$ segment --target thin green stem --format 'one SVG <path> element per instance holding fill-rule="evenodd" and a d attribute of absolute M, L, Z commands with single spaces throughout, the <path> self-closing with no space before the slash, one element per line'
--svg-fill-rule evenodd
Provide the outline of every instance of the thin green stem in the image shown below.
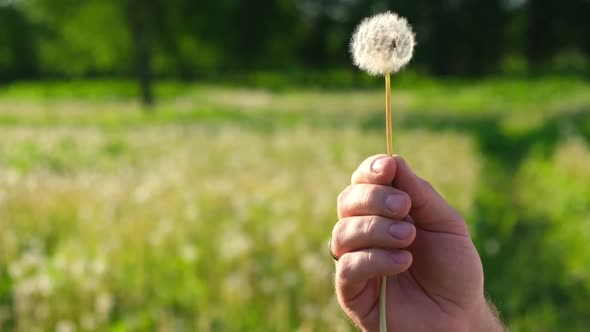
<path fill-rule="evenodd" d="M 390 75 L 388 72 L 385 76 L 386 116 L 386 130 L 387 150 L 387 154 L 391 156 L 393 155 L 393 140 L 392 136 L 391 103 L 391 82 Z M 387 276 L 382 276 L 381 279 L 380 304 L 379 308 L 380 312 L 380 332 L 387 332 L 387 321 L 386 298 Z"/>

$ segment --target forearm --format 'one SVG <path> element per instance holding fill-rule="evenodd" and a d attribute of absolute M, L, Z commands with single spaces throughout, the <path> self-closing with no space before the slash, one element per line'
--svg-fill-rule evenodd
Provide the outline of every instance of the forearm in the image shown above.
<path fill-rule="evenodd" d="M 473 319 L 470 325 L 470 332 L 504 332 L 508 331 L 502 322 L 498 311 L 494 305 L 489 301 L 483 299 L 481 304 L 476 309 L 473 314 Z"/>

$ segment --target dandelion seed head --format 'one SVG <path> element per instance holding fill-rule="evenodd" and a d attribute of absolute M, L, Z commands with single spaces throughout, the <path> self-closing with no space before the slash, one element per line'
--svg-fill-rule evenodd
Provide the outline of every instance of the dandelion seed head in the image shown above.
<path fill-rule="evenodd" d="M 91 262 L 90 267 L 95 276 L 101 276 L 106 272 L 107 268 L 105 261 L 100 259 L 96 259 Z"/>
<path fill-rule="evenodd" d="M 222 241 L 220 241 L 219 249 L 220 255 L 223 259 L 229 261 L 237 259 L 241 257 L 247 256 L 250 251 L 254 248 L 254 243 L 250 236 L 246 232 L 237 230 L 233 230 L 228 232 Z"/>
<path fill-rule="evenodd" d="M 240 302 L 249 300 L 253 295 L 252 284 L 247 275 L 240 273 L 233 273 L 226 277 L 223 283 L 223 288 L 225 295 L 230 300 L 236 301 Z"/>
<path fill-rule="evenodd" d="M 71 321 L 65 320 L 61 320 L 56 324 L 55 331 L 58 332 L 75 332 L 76 330 L 76 326 Z"/>
<path fill-rule="evenodd" d="M 181 259 L 188 263 L 192 263 L 196 261 L 198 257 L 198 251 L 196 247 L 190 244 L 186 244 L 181 247 L 180 252 Z"/>
<path fill-rule="evenodd" d="M 100 316 L 107 316 L 110 312 L 112 308 L 114 303 L 112 295 L 108 293 L 104 292 L 99 294 L 98 295 L 95 300 L 95 307 L 96 313 Z"/>
<path fill-rule="evenodd" d="M 36 286 L 38 293 L 44 295 L 44 296 L 48 296 L 52 293 L 53 289 L 53 282 L 51 278 L 45 273 L 43 273 L 38 276 L 37 277 L 36 282 Z"/>
<path fill-rule="evenodd" d="M 406 19 L 391 12 L 385 12 L 365 19 L 360 23 L 353 35 L 350 46 L 350 51 L 356 66 L 372 75 L 381 75 L 398 72 L 403 67 L 411 60 L 415 43 L 415 35 Z"/>

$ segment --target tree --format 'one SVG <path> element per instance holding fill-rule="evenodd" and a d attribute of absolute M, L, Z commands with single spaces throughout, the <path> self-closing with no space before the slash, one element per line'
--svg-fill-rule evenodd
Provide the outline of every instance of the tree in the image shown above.
<path fill-rule="evenodd" d="M 129 67 L 135 67 L 134 73 L 138 83 L 142 103 L 147 106 L 152 105 L 154 99 L 152 89 L 153 68 L 152 63 L 156 31 L 150 28 L 154 18 L 162 13 L 157 11 L 156 0 L 146 1 L 128 0 L 124 2 L 113 0 L 90 0 L 82 2 L 67 0 L 38 0 L 31 4 L 26 3 L 21 7 L 22 11 L 34 25 L 38 26 L 39 36 L 38 44 L 41 72 L 52 75 L 83 76 L 105 75 L 129 72 Z"/>
<path fill-rule="evenodd" d="M 142 102 L 144 106 L 151 107 L 154 101 L 153 92 L 153 70 L 152 66 L 153 48 L 153 32 L 149 29 L 150 23 L 157 16 L 154 10 L 155 1 L 127 0 L 123 9 L 129 27 L 133 48 L 135 67 L 135 71 Z"/>
<path fill-rule="evenodd" d="M 37 71 L 37 55 L 35 49 L 35 41 L 33 37 L 31 26 L 24 16 L 15 8 L 11 7 L 0 7 L 0 82 L 9 80 L 26 78 L 34 76 Z"/>

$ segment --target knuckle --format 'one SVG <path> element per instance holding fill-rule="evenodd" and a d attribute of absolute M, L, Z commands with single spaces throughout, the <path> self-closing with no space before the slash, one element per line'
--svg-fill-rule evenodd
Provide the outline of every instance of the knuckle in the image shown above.
<path fill-rule="evenodd" d="M 376 216 L 370 216 L 361 224 L 362 230 L 363 233 L 369 235 L 377 233 L 380 222 L 380 217 Z"/>
<path fill-rule="evenodd" d="M 350 254 L 345 254 L 340 257 L 340 258 L 338 262 L 337 274 L 338 278 L 344 280 L 348 279 L 351 274 L 354 273 L 355 267 L 355 263 Z"/>
<path fill-rule="evenodd" d="M 376 252 L 373 250 L 368 250 L 364 252 L 363 252 L 361 256 L 358 258 L 364 263 L 368 264 L 372 264 L 375 262 L 376 256 L 375 258 Z"/>
<path fill-rule="evenodd" d="M 353 187 L 352 185 L 349 185 L 338 195 L 337 200 L 337 204 L 339 208 L 344 205 L 345 201 L 346 203 L 347 198 L 351 192 Z"/>
<path fill-rule="evenodd" d="M 377 186 L 365 186 L 365 187 L 362 194 L 362 200 L 361 198 L 362 203 L 368 206 L 373 204 L 375 203 L 378 196 Z"/>
<path fill-rule="evenodd" d="M 340 219 L 336 224 L 333 229 L 332 234 L 332 240 L 331 244 L 333 253 L 337 255 L 342 251 L 343 245 L 345 241 L 347 225 L 349 224 L 349 219 Z"/>
<path fill-rule="evenodd" d="M 375 251 L 373 250 L 369 250 L 365 252 L 364 259 L 366 262 L 370 263 L 375 261 Z"/>
<path fill-rule="evenodd" d="M 350 233 L 356 234 L 360 234 L 364 233 L 364 224 L 362 221 L 363 218 L 361 216 L 360 220 L 353 223 L 349 223 L 349 227 L 348 228 Z"/>
<path fill-rule="evenodd" d="M 352 190 L 353 186 L 351 185 L 347 185 L 349 186 L 346 186 L 338 196 L 338 203 L 340 204 L 344 203 L 344 202 Z"/>

